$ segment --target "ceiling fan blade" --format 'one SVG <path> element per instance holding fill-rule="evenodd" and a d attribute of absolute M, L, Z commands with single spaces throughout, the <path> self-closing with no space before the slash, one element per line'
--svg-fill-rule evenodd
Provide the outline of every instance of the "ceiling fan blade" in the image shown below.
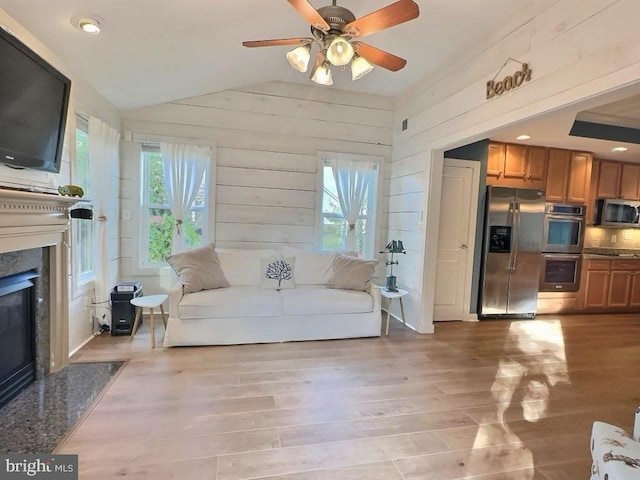
<path fill-rule="evenodd" d="M 262 47 L 271 46 L 294 45 L 302 45 L 311 44 L 313 41 L 313 39 L 309 37 L 299 37 L 297 38 L 273 39 L 268 40 L 246 41 L 242 43 L 243 46 L 248 47 Z"/>
<path fill-rule="evenodd" d="M 357 54 L 363 57 L 368 61 L 373 64 L 394 72 L 403 68 L 407 64 L 406 60 L 387 52 L 362 42 L 354 41 L 352 45 Z"/>
<path fill-rule="evenodd" d="M 400 0 L 396 2 L 355 20 L 344 26 L 343 32 L 353 37 L 360 37 L 374 33 L 414 19 L 419 16 L 419 7 L 413 0 Z"/>
<path fill-rule="evenodd" d="M 287 0 L 309 24 L 313 27 L 326 32 L 330 29 L 329 25 L 315 8 L 310 4 L 308 0 Z"/>

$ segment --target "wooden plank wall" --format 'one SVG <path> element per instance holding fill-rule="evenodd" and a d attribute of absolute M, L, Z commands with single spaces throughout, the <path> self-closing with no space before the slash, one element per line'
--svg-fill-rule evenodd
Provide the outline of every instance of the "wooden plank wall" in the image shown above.
<path fill-rule="evenodd" d="M 411 292 L 405 304 L 410 323 L 423 332 L 433 331 L 433 300 L 442 169 L 442 151 L 489 137 L 491 131 L 521 119 L 538 115 L 551 110 L 637 81 L 640 76 L 640 33 L 636 27 L 640 19 L 640 3 L 635 0 L 605 0 L 585 2 L 581 0 L 559 0 L 551 2 L 536 2 L 531 8 L 538 8 L 530 16 L 496 34 L 484 44 L 471 49 L 468 57 L 455 61 L 418 85 L 399 99 L 394 114 L 394 132 L 391 177 L 392 189 L 390 198 L 389 237 L 402 236 L 410 252 L 398 268 L 398 276 Z M 485 83 L 497 74 L 509 58 L 517 60 L 506 66 L 503 76 L 520 68 L 519 62 L 528 62 L 534 72 L 532 80 L 516 90 L 490 101 L 485 100 Z M 403 119 L 408 119 L 408 129 L 401 132 L 399 126 Z M 416 221 L 423 216 L 423 222 Z"/>
<path fill-rule="evenodd" d="M 123 129 L 137 136 L 152 135 L 204 139 L 217 143 L 216 202 L 215 243 L 220 246 L 252 248 L 279 248 L 286 245 L 314 249 L 316 208 L 316 183 L 318 164 L 317 151 L 331 151 L 380 156 L 389 161 L 391 153 L 392 102 L 390 98 L 310 86 L 275 82 L 196 97 L 123 113 Z M 125 142 L 123 158 L 123 185 L 122 208 L 136 212 L 138 199 L 138 157 L 132 142 Z M 143 277 L 149 273 L 137 269 L 138 261 L 134 239 L 137 232 L 135 218 L 130 221 L 120 220 L 125 237 L 121 265 L 123 276 Z M 386 239 L 386 205 L 382 204 L 380 244 Z M 152 273 L 144 280 L 153 287 L 158 274 Z"/>

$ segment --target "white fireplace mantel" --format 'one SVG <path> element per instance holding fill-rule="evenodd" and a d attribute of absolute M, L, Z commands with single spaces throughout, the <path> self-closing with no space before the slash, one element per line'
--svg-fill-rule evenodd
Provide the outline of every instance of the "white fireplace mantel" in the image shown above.
<path fill-rule="evenodd" d="M 69 209 L 80 199 L 51 194 L 0 188 L 0 253 L 4 253 L 35 248 L 49 248 L 49 267 L 50 271 L 49 288 L 50 322 L 50 352 L 49 371 L 53 372 L 65 366 L 68 362 L 68 268 L 69 248 L 68 239 Z"/>

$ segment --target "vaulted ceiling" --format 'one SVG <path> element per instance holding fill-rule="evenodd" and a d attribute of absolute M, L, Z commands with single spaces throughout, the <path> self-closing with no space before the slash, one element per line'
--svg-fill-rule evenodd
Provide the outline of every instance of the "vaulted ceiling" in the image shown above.
<path fill-rule="evenodd" d="M 124 2 L 105 0 L 0 0 L 0 6 L 54 52 L 74 67 L 75 71 L 117 107 L 123 110 L 274 80 L 309 83 L 308 75 L 293 70 L 284 57 L 290 46 L 249 49 L 242 46 L 242 41 L 309 36 L 309 25 L 286 0 L 132 0 Z M 419 1 L 420 15 L 417 19 L 366 37 L 367 43 L 406 59 L 408 63 L 404 70 L 394 73 L 378 68 L 362 79 L 353 83 L 348 72 L 335 72 L 333 88 L 392 96 L 399 95 L 414 83 L 435 72 L 445 64 L 479 49 L 522 24 L 532 13 L 546 8 L 554 0 L 488 0 L 459 3 L 448 0 Z M 390 4 L 393 0 L 339 0 L 338 5 L 348 8 L 359 17 Z M 72 25 L 70 18 L 82 14 L 96 15 L 104 19 L 100 35 L 88 35 Z M 315 8 L 331 4 L 331 0 L 311 0 Z"/>
<path fill-rule="evenodd" d="M 0 0 L 0 7 L 68 64 L 114 105 L 122 111 L 184 98 L 271 81 L 295 82 L 313 85 L 307 76 L 292 69 L 284 57 L 290 46 L 247 49 L 241 43 L 248 40 L 310 36 L 309 26 L 287 0 L 130 0 L 126 2 L 109 0 Z M 390 96 L 398 96 L 450 63 L 479 53 L 559 0 L 489 0 L 460 2 L 448 0 L 416 0 L 420 7 L 420 16 L 416 19 L 364 38 L 367 43 L 407 59 L 407 67 L 395 73 L 379 68 L 360 80 L 352 82 L 348 71 L 334 71 L 334 86 L 316 88 L 334 88 Z M 635 161 L 640 160 L 640 145 L 628 142 L 629 152 L 612 154 L 611 149 L 617 142 L 568 135 L 577 115 L 606 116 L 611 123 L 640 125 L 640 101 L 627 99 L 640 95 L 638 88 L 634 88 L 596 99 L 492 133 L 490 138 L 512 142 L 519 133 L 530 133 L 533 138 L 526 143 L 594 151 L 599 157 Z M 358 18 L 387 5 L 394 0 L 339 0 L 337 4 L 350 9 Z M 84 14 L 102 17 L 102 32 L 98 35 L 88 35 L 72 25 L 71 18 Z M 330 4 L 332 0 L 309 0 L 316 8 Z"/>

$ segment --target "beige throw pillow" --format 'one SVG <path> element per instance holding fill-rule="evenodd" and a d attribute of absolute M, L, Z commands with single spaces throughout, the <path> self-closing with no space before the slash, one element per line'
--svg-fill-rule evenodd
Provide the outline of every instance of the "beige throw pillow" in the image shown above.
<path fill-rule="evenodd" d="M 374 260 L 366 260 L 342 254 L 337 254 L 334 259 L 332 276 L 327 285 L 328 288 L 365 291 L 369 289 L 371 279 L 375 271 L 378 261 Z"/>
<path fill-rule="evenodd" d="M 169 256 L 167 260 L 178 276 L 183 286 L 184 293 L 192 293 L 209 289 L 225 288 L 230 286 L 225 276 L 213 244 L 204 246 Z"/>

